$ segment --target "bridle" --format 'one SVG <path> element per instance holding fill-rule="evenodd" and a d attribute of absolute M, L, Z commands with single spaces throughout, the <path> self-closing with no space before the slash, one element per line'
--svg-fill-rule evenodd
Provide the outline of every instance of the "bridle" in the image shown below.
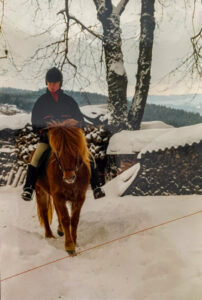
<path fill-rule="evenodd" d="M 65 182 L 71 184 L 69 183 L 74 183 L 76 179 L 77 173 L 82 165 L 83 163 L 82 161 L 79 165 L 79 154 L 77 154 L 77 160 L 76 164 L 75 169 L 71 169 L 67 168 L 66 169 L 62 168 L 62 166 L 60 160 L 56 154 L 54 152 L 54 155 L 55 157 L 59 167 L 62 172 L 63 176 L 63 179 Z M 65 178 L 64 173 L 67 172 L 74 172 L 75 174 L 73 178 L 73 180 Z"/>

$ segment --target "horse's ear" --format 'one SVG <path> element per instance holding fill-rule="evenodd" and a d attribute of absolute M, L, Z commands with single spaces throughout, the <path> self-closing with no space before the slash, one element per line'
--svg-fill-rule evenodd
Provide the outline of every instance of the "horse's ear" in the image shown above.
<path fill-rule="evenodd" d="M 53 127 L 58 127 L 58 123 L 56 121 L 52 120 L 52 121 L 47 122 L 47 126 L 46 129 L 55 128 Z"/>
<path fill-rule="evenodd" d="M 77 120 L 73 119 L 68 119 L 66 120 L 61 124 L 65 126 L 63 127 L 75 128 L 76 127 L 80 127 L 79 124 L 79 122 Z"/>

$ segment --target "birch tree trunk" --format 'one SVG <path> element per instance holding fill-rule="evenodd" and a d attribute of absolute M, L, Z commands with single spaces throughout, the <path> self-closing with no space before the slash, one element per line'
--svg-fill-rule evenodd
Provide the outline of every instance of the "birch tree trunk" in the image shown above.
<path fill-rule="evenodd" d="M 138 68 L 136 78 L 136 83 L 135 94 L 133 98 L 132 103 L 128 116 L 128 120 L 132 128 L 136 130 L 140 129 L 140 124 L 143 117 L 145 107 L 149 89 L 151 76 L 152 51 L 153 45 L 153 41 L 155 25 L 154 12 L 154 6 L 155 0 L 142 0 L 141 17 L 140 24 L 141 22 L 141 30 L 139 48 Z"/>
<path fill-rule="evenodd" d="M 126 96 L 127 90 L 127 76 L 124 65 L 122 49 L 121 48 L 122 44 L 121 37 L 120 21 L 120 17 L 125 8 L 125 7 L 129 0 L 121 0 L 117 7 L 113 6 L 111 0 L 93 0 L 96 6 L 98 19 L 101 23 L 103 28 L 103 46 L 105 55 L 106 71 L 106 78 L 108 86 L 108 96 L 109 94 L 108 105 L 109 111 L 111 115 L 111 124 L 110 128 L 112 132 L 116 132 L 127 128 L 128 121 L 127 120 L 127 100 Z"/>

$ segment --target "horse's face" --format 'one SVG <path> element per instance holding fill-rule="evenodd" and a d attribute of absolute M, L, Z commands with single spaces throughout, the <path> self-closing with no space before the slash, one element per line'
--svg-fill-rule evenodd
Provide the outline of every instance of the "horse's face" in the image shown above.
<path fill-rule="evenodd" d="M 73 184 L 75 182 L 77 174 L 76 176 L 76 174 L 78 170 L 78 159 L 73 157 L 66 159 L 60 157 L 59 159 L 57 156 L 57 162 L 58 160 L 59 167 L 62 172 L 63 180 L 68 184 Z"/>
<path fill-rule="evenodd" d="M 75 182 L 76 178 L 76 172 L 74 171 L 64 171 L 63 174 L 63 180 L 68 184 L 73 184 Z"/>

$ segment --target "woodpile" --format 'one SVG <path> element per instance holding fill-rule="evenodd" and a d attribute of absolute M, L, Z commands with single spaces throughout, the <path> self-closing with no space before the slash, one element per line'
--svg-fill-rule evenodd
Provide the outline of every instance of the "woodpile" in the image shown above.
<path fill-rule="evenodd" d="M 12 169 L 14 162 L 15 164 L 16 158 L 16 154 L 14 144 L 14 137 L 15 131 L 10 129 L 4 129 L 0 131 L 0 186 L 5 186 L 9 178 L 9 174 Z"/>
<path fill-rule="evenodd" d="M 134 182 L 125 193 L 126 196 L 130 194 L 138 196 L 143 195 L 143 196 L 150 195 L 179 195 L 198 194 L 202 194 L 202 141 L 199 143 L 193 143 L 190 147 L 190 145 L 181 146 L 177 148 L 173 148 L 150 153 L 148 152 L 143 155 L 140 160 L 141 168 Z"/>
<path fill-rule="evenodd" d="M 15 187 L 19 185 L 23 184 L 25 178 L 27 166 L 31 154 L 34 150 L 38 142 L 38 138 L 36 134 L 33 133 L 31 125 L 27 124 L 23 129 L 19 130 L 15 133 L 15 146 L 13 150 L 14 155 L 15 159 L 9 169 L 1 185 L 7 184 Z M 102 125 L 96 127 L 89 125 L 84 128 L 84 133 L 85 133 L 89 149 L 96 162 L 101 178 L 103 175 L 103 181 L 104 183 L 106 160 L 106 149 L 108 144 L 109 136 L 107 132 Z M 4 173 L 6 172 L 4 169 Z"/>

